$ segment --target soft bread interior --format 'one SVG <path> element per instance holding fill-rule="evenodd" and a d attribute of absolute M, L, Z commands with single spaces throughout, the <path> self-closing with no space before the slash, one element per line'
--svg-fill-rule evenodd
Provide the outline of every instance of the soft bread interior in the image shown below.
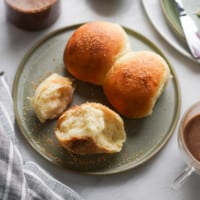
<path fill-rule="evenodd" d="M 100 107 L 94 103 L 89 103 L 85 104 L 80 105 L 82 106 L 77 106 L 65 112 L 61 117 L 58 122 L 58 126 L 55 132 L 56 136 L 63 146 L 70 150 L 80 154 L 91 153 L 112 153 L 119 152 L 121 149 L 126 137 L 123 122 L 121 118 L 115 113 L 104 106 Z M 89 149 L 87 147 L 87 143 L 84 142 L 85 148 L 81 148 L 77 147 L 84 152 L 80 152 L 75 149 L 71 149 L 73 145 L 73 141 L 77 142 L 78 140 L 82 140 L 84 139 L 88 139 L 96 146 Z"/>
<path fill-rule="evenodd" d="M 41 122 L 45 122 L 48 119 L 53 119 L 57 117 L 62 114 L 62 113 L 66 108 L 70 102 L 71 102 L 74 89 L 73 89 L 71 80 L 70 80 L 55 73 L 48 77 L 42 82 L 40 84 L 36 89 L 34 96 L 30 98 L 31 102 L 31 104 L 38 118 Z"/>

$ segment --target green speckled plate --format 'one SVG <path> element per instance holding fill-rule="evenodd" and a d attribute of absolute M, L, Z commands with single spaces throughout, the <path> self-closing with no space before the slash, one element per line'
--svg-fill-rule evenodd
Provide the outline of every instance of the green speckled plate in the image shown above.
<path fill-rule="evenodd" d="M 182 29 L 178 16 L 175 5 L 174 0 L 161 0 L 161 6 L 164 14 L 166 18 L 168 23 L 174 32 L 181 40 L 185 41 L 184 33 L 183 33 Z M 200 31 L 200 17 L 197 16 L 197 11 L 200 10 L 200 1 L 198 0 L 182 0 L 186 11 L 188 15 L 189 15 L 192 17 L 198 28 Z"/>
<path fill-rule="evenodd" d="M 62 59 L 64 49 L 66 43 L 73 32 L 81 24 L 60 29 L 48 35 L 37 43 L 33 48 L 29 50 L 21 62 L 15 77 L 13 92 L 15 112 L 18 124 L 21 131 L 27 140 L 36 151 L 50 161 L 62 167 L 90 174 L 95 174 L 97 175 L 118 173 L 138 166 L 145 162 L 151 158 L 162 149 L 169 139 L 172 134 L 178 120 L 180 108 L 180 94 L 176 76 L 170 65 L 172 76 L 164 92 L 158 101 L 151 116 L 143 119 L 137 120 L 124 119 L 127 135 L 127 140 L 121 152 L 113 155 L 105 155 L 79 156 L 69 153 L 59 145 L 54 135 L 54 129 L 56 124 L 56 120 L 51 121 L 41 124 L 36 117 L 30 105 L 28 97 L 34 96 L 34 85 L 39 83 L 41 79 L 47 76 L 49 73 L 56 72 L 62 75 L 69 76 L 64 67 Z M 101 87 L 95 86 L 75 80 L 76 88 L 74 99 L 72 105 L 88 101 L 100 102 L 109 106 L 103 94 Z M 159 49 L 149 40 L 142 35 L 132 30 L 125 28 L 130 40 L 133 50 L 150 50 L 158 53 L 164 56 Z"/>

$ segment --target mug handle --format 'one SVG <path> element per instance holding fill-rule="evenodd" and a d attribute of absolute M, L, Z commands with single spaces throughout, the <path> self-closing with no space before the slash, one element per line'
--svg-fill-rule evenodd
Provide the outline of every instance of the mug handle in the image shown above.
<path fill-rule="evenodd" d="M 180 187 L 184 182 L 195 170 L 193 167 L 187 167 L 173 182 L 171 186 L 172 189 L 177 190 L 180 188 Z"/>

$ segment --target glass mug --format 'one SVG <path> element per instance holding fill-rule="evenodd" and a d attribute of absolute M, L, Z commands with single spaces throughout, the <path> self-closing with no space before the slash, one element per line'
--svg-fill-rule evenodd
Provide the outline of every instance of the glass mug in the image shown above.
<path fill-rule="evenodd" d="M 187 166 L 183 172 L 176 178 L 172 184 L 172 188 L 174 189 L 178 189 L 186 179 L 188 177 L 194 172 L 200 174 L 200 102 L 197 102 L 188 109 L 185 114 L 181 122 L 179 127 L 178 140 L 178 144 L 184 159 L 187 165 Z"/>

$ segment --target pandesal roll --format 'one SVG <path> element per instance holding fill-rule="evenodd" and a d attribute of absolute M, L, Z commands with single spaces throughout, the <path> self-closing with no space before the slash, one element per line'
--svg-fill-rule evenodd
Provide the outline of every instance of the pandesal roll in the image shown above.
<path fill-rule="evenodd" d="M 119 113 L 129 118 L 140 118 L 145 117 L 151 114 L 153 110 L 155 104 L 162 92 L 170 76 L 170 71 L 168 65 L 164 59 L 159 55 L 153 52 L 149 51 L 139 51 L 137 52 L 132 52 L 128 53 L 117 60 L 117 61 L 107 74 L 103 85 L 103 89 L 106 96 L 108 100 Z"/>
<path fill-rule="evenodd" d="M 72 100 L 74 89 L 72 85 L 72 81 L 68 78 L 62 76 L 56 73 L 54 73 L 49 76 L 40 83 L 37 87 L 34 94 L 30 99 L 31 105 L 38 118 L 41 122 L 44 122 L 49 119 L 53 119 L 59 117 L 65 110 Z"/>
<path fill-rule="evenodd" d="M 107 107 L 99 103 L 86 103 L 72 107 L 62 114 L 62 115 L 58 120 L 56 129 L 55 134 L 60 144 L 70 152 L 83 155 L 86 154 L 111 153 L 116 153 L 121 151 L 123 144 L 126 139 L 126 135 L 122 118 L 118 114 Z"/>
<path fill-rule="evenodd" d="M 108 71 L 112 66 L 118 57 L 130 50 L 128 39 L 126 33 L 120 25 L 113 23 L 97 21 L 88 23 L 81 26 L 76 30 L 74 32 L 67 43 L 64 52 L 63 58 L 66 69 L 75 77 L 80 80 L 98 85 L 102 85 L 105 76 Z"/>

